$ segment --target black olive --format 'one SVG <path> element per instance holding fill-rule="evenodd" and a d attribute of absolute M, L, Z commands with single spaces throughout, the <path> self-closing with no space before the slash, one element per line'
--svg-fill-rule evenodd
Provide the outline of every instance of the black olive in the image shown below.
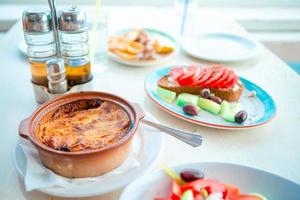
<path fill-rule="evenodd" d="M 216 102 L 214 103 L 221 104 L 222 103 L 222 99 L 220 97 L 214 96 L 210 96 L 209 98 L 210 100 Z"/>
<path fill-rule="evenodd" d="M 186 169 L 182 171 L 181 171 L 180 175 L 181 179 L 185 181 L 185 182 L 189 182 L 199 179 L 203 179 L 204 177 L 204 173 L 202 171 L 194 169 Z"/>
<path fill-rule="evenodd" d="M 244 122 L 244 120 L 245 122 L 248 116 L 247 112 L 243 110 L 239 111 L 235 116 L 235 122 L 240 124 Z"/>
<path fill-rule="evenodd" d="M 198 110 L 195 106 L 191 105 L 185 105 L 183 108 L 184 113 L 188 114 L 189 115 L 194 116 L 198 115 Z"/>
<path fill-rule="evenodd" d="M 200 92 L 200 96 L 204 98 L 209 98 L 211 94 L 210 90 L 206 88 L 204 90 L 203 88 Z"/>

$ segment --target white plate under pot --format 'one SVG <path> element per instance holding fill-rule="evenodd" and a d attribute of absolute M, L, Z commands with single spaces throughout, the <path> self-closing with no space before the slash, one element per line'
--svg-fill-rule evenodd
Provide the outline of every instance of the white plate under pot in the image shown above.
<path fill-rule="evenodd" d="M 124 173 L 111 176 L 108 177 L 103 180 L 94 182 L 88 182 L 83 184 L 77 185 L 71 188 L 55 187 L 51 187 L 42 189 L 38 189 L 38 191 L 51 195 L 56 196 L 71 198 L 80 197 L 84 197 L 100 195 L 104 194 L 120 189 L 128 184 L 133 180 L 139 177 L 153 169 L 158 162 L 163 150 L 163 133 L 161 133 L 152 128 L 145 125 L 141 123 L 136 134 L 133 139 L 134 148 L 139 148 L 137 160 L 139 161 L 140 165 L 125 172 Z M 19 144 L 16 147 L 14 155 L 14 164 L 17 171 L 21 178 L 23 179 L 26 171 L 26 159 L 23 151 Z M 157 120 L 151 115 L 147 113 L 146 118 L 153 121 Z"/>

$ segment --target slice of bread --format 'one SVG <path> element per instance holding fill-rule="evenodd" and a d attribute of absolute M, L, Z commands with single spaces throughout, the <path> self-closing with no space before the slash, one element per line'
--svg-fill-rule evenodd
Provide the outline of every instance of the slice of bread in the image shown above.
<path fill-rule="evenodd" d="M 198 86 L 182 86 L 177 83 L 173 78 L 167 75 L 161 78 L 158 82 L 158 86 L 172 91 L 176 92 L 177 95 L 181 93 L 186 93 L 197 94 L 199 95 L 201 90 L 205 88 Z M 244 90 L 244 86 L 240 80 L 238 80 L 236 84 L 231 88 L 209 88 L 211 92 L 222 99 L 230 102 L 238 100 Z"/>

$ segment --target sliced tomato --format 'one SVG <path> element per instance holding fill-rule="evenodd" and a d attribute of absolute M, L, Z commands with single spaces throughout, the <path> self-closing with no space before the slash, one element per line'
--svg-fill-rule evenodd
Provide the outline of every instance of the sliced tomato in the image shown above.
<path fill-rule="evenodd" d="M 225 88 L 230 88 L 234 86 L 238 80 L 238 76 L 235 76 L 232 80 L 224 85 Z"/>
<path fill-rule="evenodd" d="M 198 192 L 203 188 L 207 190 L 208 194 L 215 193 L 213 192 L 218 192 L 222 193 L 225 198 L 226 192 L 226 190 L 225 185 L 215 180 L 209 179 L 199 179 L 194 181 L 193 181 L 186 184 L 187 185 L 182 186 L 182 192 L 187 191 L 185 190 L 191 189 L 194 191 Z"/>
<path fill-rule="evenodd" d="M 198 67 L 200 66 L 195 65 L 191 65 L 186 68 L 190 71 L 195 71 L 202 68 Z"/>
<path fill-rule="evenodd" d="M 262 199 L 254 195 L 238 194 L 240 195 L 233 196 L 228 198 L 228 200 L 260 200 Z"/>
<path fill-rule="evenodd" d="M 203 72 L 202 71 L 200 67 L 196 66 L 189 66 L 188 69 L 188 71 L 190 71 L 194 73 L 193 78 L 192 76 L 192 80 L 193 82 L 189 85 L 194 85 L 193 83 L 198 80 L 199 80 L 202 75 Z"/>
<path fill-rule="evenodd" d="M 200 79 L 199 79 L 193 83 L 193 85 L 198 86 L 202 86 L 202 83 L 209 79 L 213 72 L 213 70 L 211 68 L 207 67 L 205 68 L 202 69 L 203 72 L 201 73 L 203 73 Z"/>
<path fill-rule="evenodd" d="M 195 200 L 205 200 L 201 194 L 197 194 L 194 199 Z"/>
<path fill-rule="evenodd" d="M 182 194 L 180 185 L 178 183 L 176 180 L 173 180 L 172 184 L 172 188 L 171 192 L 170 197 L 172 200 L 178 200 L 176 199 L 180 200 Z"/>
<path fill-rule="evenodd" d="M 206 87 L 211 87 L 211 85 L 219 79 L 223 74 L 224 68 L 218 67 L 219 68 L 215 68 L 212 74 L 209 79 L 207 79 L 204 83 L 203 81 L 203 86 Z"/>
<path fill-rule="evenodd" d="M 156 198 L 153 200 L 171 200 L 173 199 L 167 198 Z"/>
<path fill-rule="evenodd" d="M 182 86 L 190 85 L 193 81 L 194 72 L 188 71 L 187 72 L 183 74 L 179 77 L 178 76 L 177 82 Z"/>
<path fill-rule="evenodd" d="M 224 69 L 223 72 L 223 73 L 220 77 L 219 79 L 214 82 L 210 84 L 210 87 L 214 88 L 218 88 L 220 84 L 224 82 L 226 80 L 227 80 L 229 74 L 229 70 L 228 69 Z"/>
<path fill-rule="evenodd" d="M 226 84 L 227 86 L 232 80 L 233 82 L 233 80 L 235 77 L 236 76 L 233 70 L 229 70 L 229 73 L 226 80 L 225 80 L 217 86 L 220 88 L 224 88 Z"/>
<path fill-rule="evenodd" d="M 229 185 L 225 185 L 226 191 L 226 197 L 230 198 L 230 197 L 239 195 L 240 194 L 240 190 L 237 188 L 233 186 Z"/>
<path fill-rule="evenodd" d="M 169 74 L 174 80 L 178 80 L 176 79 L 181 76 L 185 71 L 185 68 L 183 67 L 175 67 L 171 69 L 170 70 Z"/>

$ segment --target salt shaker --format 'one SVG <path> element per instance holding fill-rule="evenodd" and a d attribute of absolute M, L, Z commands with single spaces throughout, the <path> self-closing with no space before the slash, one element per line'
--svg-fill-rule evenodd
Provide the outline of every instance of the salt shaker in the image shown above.
<path fill-rule="evenodd" d="M 52 31 L 50 11 L 46 9 L 42 8 L 31 8 L 27 9 L 23 12 L 22 21 L 25 41 L 27 45 L 27 49 L 28 57 L 31 67 L 32 81 L 34 84 L 46 86 L 48 85 L 46 67 L 46 63 L 47 61 L 56 57 L 56 49 Z"/>
<path fill-rule="evenodd" d="M 65 70 L 64 63 L 63 59 L 53 59 L 48 61 L 47 62 L 47 71 L 48 85 L 48 89 L 51 94 L 62 94 L 66 92 L 67 92 L 68 88 L 66 78 L 66 74 Z"/>
<path fill-rule="evenodd" d="M 75 6 L 65 9 L 60 12 L 59 21 L 59 33 L 61 41 L 61 52 L 64 59 L 68 82 L 69 86 L 72 86 L 90 81 L 92 77 L 89 57 L 88 34 L 88 29 L 86 17 L 85 13 L 76 7 Z"/>

